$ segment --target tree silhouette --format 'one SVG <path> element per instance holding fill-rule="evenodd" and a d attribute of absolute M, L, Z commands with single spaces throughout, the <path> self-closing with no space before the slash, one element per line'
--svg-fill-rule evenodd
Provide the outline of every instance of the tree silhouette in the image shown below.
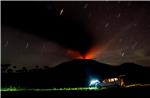
<path fill-rule="evenodd" d="M 13 66 L 14 69 L 16 69 L 16 66 Z"/>
<path fill-rule="evenodd" d="M 34 67 L 38 69 L 40 67 L 37 65 Z"/>
<path fill-rule="evenodd" d="M 2 63 L 1 68 L 2 73 L 5 73 L 7 70 L 11 65 L 12 64 L 3 64 Z"/>
<path fill-rule="evenodd" d="M 7 69 L 7 73 L 13 73 L 13 70 L 11 69 Z"/>
<path fill-rule="evenodd" d="M 22 67 L 23 72 L 28 72 L 28 71 L 26 67 Z"/>
<path fill-rule="evenodd" d="M 28 72 L 27 68 L 26 67 L 22 67 L 22 69 L 18 70 L 15 71 L 18 73 L 23 73 Z"/>
<path fill-rule="evenodd" d="M 44 71 L 48 71 L 46 72 L 50 71 L 50 68 L 48 66 L 44 66 Z"/>

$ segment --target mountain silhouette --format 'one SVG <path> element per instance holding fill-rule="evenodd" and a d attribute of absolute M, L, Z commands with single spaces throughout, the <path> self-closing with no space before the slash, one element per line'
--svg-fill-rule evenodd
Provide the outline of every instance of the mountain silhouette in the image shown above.
<path fill-rule="evenodd" d="M 58 72 L 58 73 L 62 75 L 62 74 L 69 73 L 73 75 L 75 75 L 81 73 L 87 75 L 97 74 L 101 74 L 102 78 L 103 77 L 107 74 L 108 75 L 107 73 L 109 73 L 113 70 L 110 69 L 113 69 L 113 66 L 106 64 L 95 61 L 97 60 L 85 59 L 86 60 L 82 59 L 77 59 L 67 62 L 65 62 L 61 64 L 60 64 L 53 69 Z"/>
<path fill-rule="evenodd" d="M 91 78 L 92 79 L 97 78 L 101 80 L 106 78 L 117 77 L 120 75 L 125 75 L 128 82 L 143 82 L 149 80 L 150 80 L 148 77 L 146 77 L 144 76 L 150 73 L 150 68 L 144 67 L 143 66 L 132 63 L 126 63 L 122 64 L 119 66 L 114 66 L 98 62 L 96 60 L 86 59 L 76 59 L 71 61 L 62 63 L 58 65 L 54 68 L 53 69 L 52 73 L 55 73 L 55 79 L 60 81 L 64 81 L 66 83 L 61 83 L 63 84 L 67 83 L 67 85 L 71 86 L 75 85 L 76 86 L 78 85 L 87 86 Z M 72 85 L 69 85 L 70 84 Z"/>
<path fill-rule="evenodd" d="M 74 86 L 86 86 L 88 85 L 88 81 L 90 81 L 90 79 L 94 78 L 98 78 L 102 79 L 103 78 L 107 75 L 109 70 L 112 69 L 112 66 L 106 64 L 100 63 L 94 60 L 87 59 L 83 60 L 85 59 L 77 59 L 67 62 L 62 63 L 58 65 L 54 68 L 52 70 L 52 74 L 55 74 L 55 76 L 53 80 L 61 81 L 62 82 L 57 83 L 63 86 L 64 86 L 65 83 L 67 87 L 68 86 L 70 87 Z"/>
<path fill-rule="evenodd" d="M 10 85 L 12 86 L 16 86 L 20 85 L 21 87 L 38 88 L 47 88 L 73 87 L 81 87 L 88 86 L 90 81 L 93 79 L 97 79 L 102 80 L 108 78 L 118 77 L 120 75 L 125 75 L 124 79 L 126 84 L 137 83 L 149 83 L 150 81 L 150 77 L 147 76 L 150 74 L 150 67 L 146 67 L 132 63 L 125 63 L 118 66 L 114 66 L 98 62 L 99 61 L 88 59 L 76 59 L 74 60 L 62 63 L 53 68 L 49 68 L 45 70 L 41 70 L 31 71 L 19 73 L 2 73 L 2 86 L 5 87 Z"/>

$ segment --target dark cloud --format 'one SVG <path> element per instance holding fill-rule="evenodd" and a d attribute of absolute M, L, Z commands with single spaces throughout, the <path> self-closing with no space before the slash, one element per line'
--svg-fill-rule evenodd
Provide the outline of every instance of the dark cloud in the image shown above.
<path fill-rule="evenodd" d="M 57 43 L 63 46 L 63 47 L 79 51 L 80 52 L 84 55 L 93 44 L 93 40 L 92 36 L 89 32 L 85 27 L 82 22 L 81 22 L 75 18 L 73 18 L 70 16 L 65 15 L 61 16 L 59 11 L 61 10 L 59 7 L 55 9 L 55 8 L 49 11 L 49 9 L 45 7 L 46 5 L 46 4 L 42 2 L 38 3 L 29 2 L 27 3 L 11 3 L 13 2 L 9 3 L 7 1 L 6 5 L 4 2 L 3 7 L 4 12 L 3 12 L 2 16 L 4 18 L 2 22 L 2 23 L 8 25 L 21 29 L 25 31 L 36 35 Z M 52 6 L 51 4 L 48 6 Z"/>
<path fill-rule="evenodd" d="M 52 67 L 62 62 L 71 60 L 71 59 L 67 54 L 67 50 L 59 45 L 55 43 L 51 42 L 48 40 L 43 39 L 39 37 L 37 37 L 33 35 L 29 34 L 17 29 L 13 29 L 9 27 L 2 27 L 2 37 L 3 35 L 2 42 L 2 64 L 10 64 L 17 65 L 19 68 L 23 66 L 26 66 L 30 68 L 36 65 L 41 66 L 48 66 Z M 27 46 L 28 43 L 28 48 Z"/>

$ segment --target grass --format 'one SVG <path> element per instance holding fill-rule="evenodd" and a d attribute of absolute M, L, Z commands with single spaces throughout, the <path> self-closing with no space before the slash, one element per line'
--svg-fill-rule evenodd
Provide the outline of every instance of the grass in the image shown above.
<path fill-rule="evenodd" d="M 141 86 L 150 86 L 150 84 L 130 84 L 132 85 L 127 85 L 126 88 L 130 87 Z"/>
<path fill-rule="evenodd" d="M 12 86 L 8 88 L 1 88 L 0 91 L 7 92 L 23 91 L 89 91 L 93 90 L 98 91 L 102 90 L 109 89 L 109 87 L 104 87 L 100 88 L 94 87 L 84 87 L 70 88 L 57 88 L 43 89 L 38 89 L 30 88 L 32 89 L 22 88 L 12 87 Z M 135 87 L 140 86 L 150 86 L 150 84 L 133 84 L 125 86 L 125 88 Z"/>
<path fill-rule="evenodd" d="M 20 91 L 83 91 L 96 90 L 101 90 L 108 89 L 105 87 L 100 88 L 94 87 L 85 87 L 71 88 L 59 88 L 45 89 L 33 89 L 19 88 L 14 87 L 10 87 L 8 88 L 1 88 L 1 91 L 6 92 Z"/>

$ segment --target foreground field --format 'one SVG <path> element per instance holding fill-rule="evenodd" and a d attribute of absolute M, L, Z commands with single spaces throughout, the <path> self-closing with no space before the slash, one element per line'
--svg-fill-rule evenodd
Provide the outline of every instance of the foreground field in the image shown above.
<path fill-rule="evenodd" d="M 129 85 L 124 88 L 99 88 L 101 89 L 97 88 L 65 88 L 55 89 L 57 88 L 53 89 L 18 89 L 14 88 L 8 89 L 2 89 L 1 91 L 2 97 L 8 98 L 9 97 L 16 97 L 20 98 L 25 97 L 23 98 L 32 97 L 41 97 L 60 96 L 64 97 L 65 96 L 92 96 L 90 97 L 95 96 L 115 96 L 119 97 L 124 96 L 130 97 L 132 96 L 136 96 L 140 97 L 139 96 L 143 97 L 146 96 L 150 96 L 150 85 L 132 84 L 134 85 Z"/>

